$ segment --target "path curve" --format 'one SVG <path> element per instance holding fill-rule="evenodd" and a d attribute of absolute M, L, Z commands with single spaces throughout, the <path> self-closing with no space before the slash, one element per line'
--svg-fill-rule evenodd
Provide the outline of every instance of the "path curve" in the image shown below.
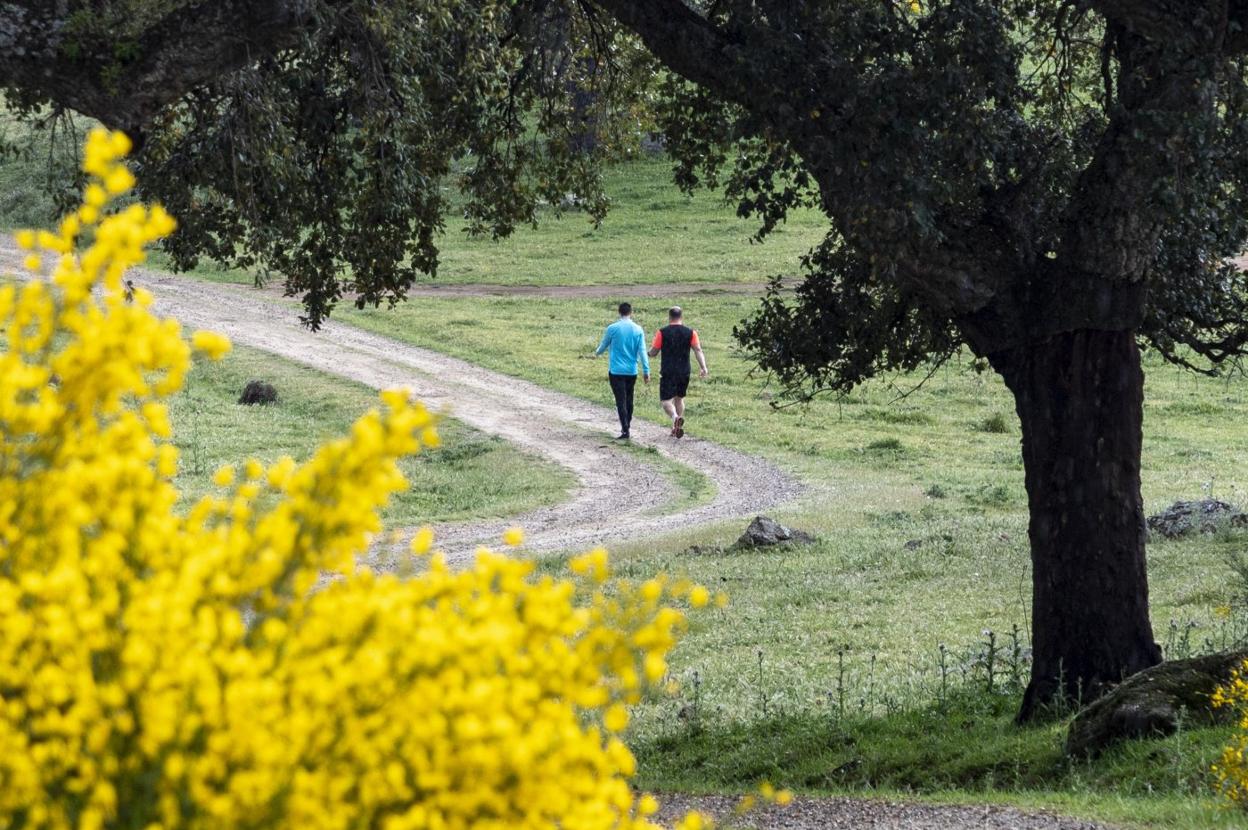
<path fill-rule="evenodd" d="M 671 481 L 637 454 L 610 444 L 611 427 L 618 424 L 613 410 L 460 360 L 332 321 L 315 334 L 300 325 L 297 308 L 250 289 L 211 284 L 153 271 L 133 271 L 132 278 L 156 297 L 155 313 L 179 319 L 188 330 L 203 328 L 219 331 L 239 343 L 378 389 L 405 386 L 434 410 L 443 410 L 480 431 L 502 437 L 523 449 L 567 468 L 579 482 L 569 501 L 503 519 L 443 524 L 436 528 L 438 544 L 453 559 L 467 556 L 481 544 L 497 544 L 504 529 L 517 524 L 526 529 L 526 549 L 536 552 L 564 551 L 645 538 L 759 512 L 791 500 L 803 490 L 801 484 L 769 462 L 698 438 L 672 439 L 665 428 L 642 420 L 633 425 L 633 444 L 651 448 L 707 477 L 716 491 L 709 502 L 673 513 L 662 513 L 677 493 Z M 0 271 L 21 275 L 21 252 L 10 237 L 0 238 Z M 393 552 L 376 551 L 374 564 L 384 568 L 393 558 Z"/>

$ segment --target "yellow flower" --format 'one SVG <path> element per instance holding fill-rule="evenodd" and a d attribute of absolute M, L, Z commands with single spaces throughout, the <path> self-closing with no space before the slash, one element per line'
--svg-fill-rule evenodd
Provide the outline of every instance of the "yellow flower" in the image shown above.
<path fill-rule="evenodd" d="M 692 811 L 679 820 L 674 826 L 674 830 L 707 830 L 713 827 L 714 823 L 709 817 L 702 813 L 696 811 Z"/>
<path fill-rule="evenodd" d="M 432 528 L 426 526 L 420 528 L 414 535 L 410 544 L 410 549 L 413 554 L 418 555 L 423 555 L 429 552 L 432 546 L 434 539 Z"/>
<path fill-rule="evenodd" d="M 231 465 L 223 465 L 216 470 L 213 475 L 212 480 L 214 484 L 220 487 L 227 487 L 233 484 L 235 477 L 235 468 Z"/>
<path fill-rule="evenodd" d="M 214 332 L 203 330 L 196 330 L 192 336 L 192 344 L 195 349 L 204 353 L 212 360 L 219 360 L 231 350 L 230 340 L 224 336 Z"/>
<path fill-rule="evenodd" d="M 522 528 L 516 527 L 512 527 L 504 532 L 503 537 L 503 541 L 506 545 L 514 547 L 522 545 L 525 538 L 525 534 Z"/>
<path fill-rule="evenodd" d="M 105 180 L 104 185 L 109 194 L 116 195 L 124 193 L 132 188 L 135 184 L 135 180 L 133 174 L 128 170 L 123 167 L 118 166 L 111 171 Z"/>
<path fill-rule="evenodd" d="M 695 608 L 702 608 L 706 606 L 710 599 L 710 594 L 707 588 L 698 584 L 692 588 L 689 596 L 690 604 Z"/>
<path fill-rule="evenodd" d="M 629 721 L 629 714 L 626 708 L 620 704 L 615 704 L 606 710 L 603 720 L 605 728 L 612 732 L 620 732 L 627 728 Z"/>

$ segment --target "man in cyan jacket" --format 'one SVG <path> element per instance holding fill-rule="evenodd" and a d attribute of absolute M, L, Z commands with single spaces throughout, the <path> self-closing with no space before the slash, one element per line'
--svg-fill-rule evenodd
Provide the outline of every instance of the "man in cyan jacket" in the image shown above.
<path fill-rule="evenodd" d="M 609 351 L 609 380 L 615 400 L 622 433 L 615 440 L 630 440 L 630 427 L 633 413 L 634 389 L 637 376 L 637 363 L 641 363 L 646 384 L 650 379 L 650 367 L 644 344 L 644 330 L 631 319 L 632 308 L 630 303 L 621 303 L 618 309 L 620 317 L 617 321 L 606 328 L 595 355 Z"/>

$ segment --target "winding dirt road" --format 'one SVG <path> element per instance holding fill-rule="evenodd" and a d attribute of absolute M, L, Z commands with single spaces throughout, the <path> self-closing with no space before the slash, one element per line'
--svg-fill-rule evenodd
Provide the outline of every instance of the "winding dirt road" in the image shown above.
<path fill-rule="evenodd" d="M 507 519 L 447 524 L 436 528 L 438 544 L 452 558 L 466 556 L 481 544 L 496 544 L 505 528 L 518 524 L 526 529 L 526 549 L 537 552 L 562 551 L 649 537 L 763 511 L 794 498 L 802 485 L 769 462 L 697 438 L 671 439 L 665 429 L 642 420 L 633 425 L 634 444 L 650 448 L 708 478 L 715 490 L 709 502 L 672 512 L 667 510 L 678 490 L 658 468 L 646 462 L 642 454 L 612 445 L 612 427 L 619 427 L 612 410 L 456 359 L 332 321 L 316 334 L 301 326 L 296 308 L 255 290 L 210 284 L 152 271 L 136 271 L 132 278 L 156 296 L 156 313 L 177 318 L 189 329 L 206 328 L 221 332 L 236 342 L 378 389 L 405 386 L 433 409 L 443 411 L 479 430 L 502 437 L 526 451 L 563 466 L 575 476 L 579 485 L 568 501 Z M 0 271 L 21 275 L 21 252 L 10 237 L 0 238 Z M 378 550 L 375 564 L 385 568 L 393 553 Z"/>

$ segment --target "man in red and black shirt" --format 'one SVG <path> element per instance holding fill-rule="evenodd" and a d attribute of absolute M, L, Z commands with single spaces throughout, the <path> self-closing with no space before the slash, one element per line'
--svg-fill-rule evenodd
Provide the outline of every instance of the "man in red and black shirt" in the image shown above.
<path fill-rule="evenodd" d="M 669 325 L 657 331 L 648 354 L 653 357 L 661 354 L 660 391 L 661 406 L 672 420 L 671 436 L 679 438 L 684 436 L 684 402 L 691 374 L 690 351 L 695 355 L 700 368 L 699 375 L 704 379 L 708 374 L 707 365 L 697 332 L 683 324 L 683 310 L 679 307 L 672 307 L 669 311 Z"/>

